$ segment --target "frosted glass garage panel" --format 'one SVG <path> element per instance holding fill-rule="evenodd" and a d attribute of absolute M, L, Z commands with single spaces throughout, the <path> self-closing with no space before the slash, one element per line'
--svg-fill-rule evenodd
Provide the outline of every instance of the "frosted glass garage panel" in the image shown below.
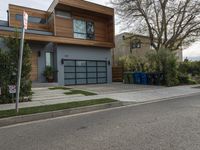
<path fill-rule="evenodd" d="M 87 80 L 85 79 L 77 79 L 76 82 L 77 80 L 77 84 L 86 84 L 87 82 Z"/>
<path fill-rule="evenodd" d="M 86 73 L 77 73 L 76 76 L 76 78 L 86 78 Z"/>
<path fill-rule="evenodd" d="M 76 67 L 76 72 L 86 72 L 86 67 Z"/>
<path fill-rule="evenodd" d="M 106 78 L 98 78 L 98 83 L 106 83 Z"/>
<path fill-rule="evenodd" d="M 105 67 L 106 66 L 106 62 L 97 62 L 97 66 L 104 66 Z"/>
<path fill-rule="evenodd" d="M 96 72 L 97 68 L 95 67 L 87 67 L 87 72 Z"/>
<path fill-rule="evenodd" d="M 76 75 L 75 77 L 75 73 L 66 73 L 64 74 L 65 78 L 70 79 L 68 78 L 72 79 L 75 79 Z"/>
<path fill-rule="evenodd" d="M 67 73 L 71 73 L 75 72 L 75 67 L 64 67 L 64 72 Z"/>
<path fill-rule="evenodd" d="M 76 84 L 75 79 L 68 79 L 70 80 L 65 80 L 65 85 L 75 85 Z"/>
<path fill-rule="evenodd" d="M 96 67 L 96 63 L 97 65 L 96 61 L 87 61 L 87 66 L 92 67 Z"/>
<path fill-rule="evenodd" d="M 106 78 L 107 74 L 105 73 L 98 73 L 98 77 L 102 77 Z"/>
<path fill-rule="evenodd" d="M 64 65 L 67 66 L 75 66 L 75 61 L 64 61 Z"/>
<path fill-rule="evenodd" d="M 97 77 L 97 73 L 88 73 L 87 76 L 89 78 L 96 78 Z"/>
<path fill-rule="evenodd" d="M 86 66 L 86 61 L 76 61 L 76 66 Z"/>
<path fill-rule="evenodd" d="M 97 82 L 97 80 L 95 79 L 88 79 L 88 84 L 96 84 Z"/>
<path fill-rule="evenodd" d="M 97 68 L 98 72 L 106 72 L 106 67 L 99 67 Z"/>

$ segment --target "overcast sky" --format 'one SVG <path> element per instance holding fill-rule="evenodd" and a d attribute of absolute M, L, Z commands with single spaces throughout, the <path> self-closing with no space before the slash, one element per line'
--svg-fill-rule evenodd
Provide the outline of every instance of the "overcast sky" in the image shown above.
<path fill-rule="evenodd" d="M 53 0 L 0 0 L 0 20 L 7 20 L 7 16 L 8 4 L 14 4 L 29 7 L 43 10 L 47 10 L 50 5 L 51 4 Z M 196 59 L 200 60 L 200 42 L 196 42 L 194 45 L 189 48 L 185 50 L 184 51 L 184 57 L 187 57 L 192 59 Z M 100 4 L 107 6 L 110 6 L 109 1 L 111 0 L 88 0 L 88 1 Z M 116 33 L 120 33 L 120 29 L 118 25 L 116 28 Z"/>

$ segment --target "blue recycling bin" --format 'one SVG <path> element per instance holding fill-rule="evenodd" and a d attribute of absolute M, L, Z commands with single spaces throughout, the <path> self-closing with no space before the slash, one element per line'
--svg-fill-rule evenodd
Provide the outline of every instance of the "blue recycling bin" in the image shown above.
<path fill-rule="evenodd" d="M 141 82 L 140 83 L 144 85 L 147 85 L 148 84 L 147 75 L 146 73 L 140 73 Z"/>
<path fill-rule="evenodd" d="M 141 84 L 141 72 L 134 72 L 133 75 L 134 83 L 137 84 Z"/>

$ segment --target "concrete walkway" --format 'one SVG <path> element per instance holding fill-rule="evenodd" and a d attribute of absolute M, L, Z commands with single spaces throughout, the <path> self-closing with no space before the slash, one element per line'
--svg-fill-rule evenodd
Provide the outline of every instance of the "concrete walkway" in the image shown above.
<path fill-rule="evenodd" d="M 18 106 L 21 108 L 38 106 L 49 105 L 54 104 L 71 102 L 78 101 L 90 100 L 94 99 L 105 98 L 110 98 L 125 102 L 132 102 L 137 103 L 151 101 L 176 97 L 185 96 L 200 93 L 200 88 L 191 88 L 195 86 L 179 86 L 175 87 L 163 88 L 155 89 L 151 89 L 138 91 L 130 92 L 122 92 L 107 94 L 102 94 L 94 96 L 84 96 L 80 94 L 78 95 L 70 95 L 66 96 L 65 94 L 64 97 L 62 92 L 66 92 L 64 91 L 51 91 L 46 89 L 48 88 L 39 89 L 35 89 L 38 90 L 42 93 L 48 92 L 48 94 L 51 93 L 50 97 L 54 96 L 56 97 L 50 98 L 49 98 L 44 95 L 41 97 L 36 95 L 34 100 L 31 102 L 22 103 Z M 4 105 L 0 105 L 0 110 L 6 110 L 13 109 L 15 108 L 15 104 L 6 104 Z M 54 92 L 58 93 L 57 94 L 56 96 Z"/>

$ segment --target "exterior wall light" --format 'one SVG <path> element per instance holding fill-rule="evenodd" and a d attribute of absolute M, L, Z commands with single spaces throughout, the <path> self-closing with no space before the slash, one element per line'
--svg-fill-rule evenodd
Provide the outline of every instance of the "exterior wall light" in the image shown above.
<path fill-rule="evenodd" d="M 61 63 L 63 66 L 64 63 L 64 59 L 61 59 Z"/>
<path fill-rule="evenodd" d="M 108 62 L 108 66 L 110 66 L 111 63 L 109 59 L 107 62 Z"/>

